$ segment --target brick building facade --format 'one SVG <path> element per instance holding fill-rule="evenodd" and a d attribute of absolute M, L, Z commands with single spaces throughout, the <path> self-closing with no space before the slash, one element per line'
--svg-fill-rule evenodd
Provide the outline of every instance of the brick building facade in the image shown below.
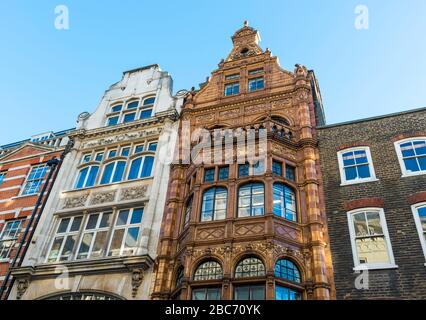
<path fill-rule="evenodd" d="M 324 183 L 324 190 L 336 289 L 338 299 L 426 299 L 426 246 L 425 242 L 426 222 L 426 108 L 406 112 L 322 127 L 318 131 L 322 175 Z"/>
<path fill-rule="evenodd" d="M 72 130 L 54 133 L 50 132 L 34 136 L 30 139 L 6 145 L 0 147 L 0 287 L 11 263 L 15 256 L 18 245 L 22 238 L 23 233 L 29 222 L 29 218 L 33 211 L 41 190 L 48 175 L 49 167 L 45 164 L 54 157 L 59 159 L 64 148 L 68 141 L 68 135 Z M 31 227 L 35 227 L 34 223 Z"/>
<path fill-rule="evenodd" d="M 297 64 L 293 73 L 282 69 L 270 51 L 260 49 L 258 32 L 247 24 L 233 35 L 233 50 L 199 89 L 188 94 L 182 112 L 180 127 L 179 163 L 173 165 L 159 244 L 153 299 L 279 299 L 330 299 L 333 295 L 330 255 L 327 246 L 328 238 L 323 205 L 319 196 L 321 187 L 317 169 L 319 164 L 315 126 L 324 122 L 320 95 L 313 72 Z M 209 163 L 205 157 L 211 155 L 209 149 L 201 149 L 188 163 L 184 153 L 196 148 L 200 130 L 207 134 L 208 143 L 219 136 L 230 141 L 230 149 L 223 149 L 223 140 L 216 150 L 222 159 Z M 245 141 L 247 132 L 255 134 L 258 160 L 249 160 L 249 147 L 240 148 L 237 141 Z M 266 133 L 266 144 L 261 143 L 262 133 Z M 182 141 L 191 135 L 191 145 Z M 267 157 L 259 156 L 264 147 Z"/>

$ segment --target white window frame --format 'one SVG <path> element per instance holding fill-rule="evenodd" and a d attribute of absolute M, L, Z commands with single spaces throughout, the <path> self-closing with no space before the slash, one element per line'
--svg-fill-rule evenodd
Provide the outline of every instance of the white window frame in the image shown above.
<path fill-rule="evenodd" d="M 76 216 L 65 217 L 59 218 L 56 225 L 54 234 L 50 244 L 49 249 L 47 253 L 45 263 L 57 263 L 73 261 L 75 259 L 76 251 L 76 247 L 78 251 L 79 238 L 81 237 L 82 226 L 85 225 L 85 218 L 86 218 L 84 214 L 74 215 Z M 73 249 L 67 260 L 60 260 L 64 249 L 65 244 L 68 238 L 69 237 L 76 236 L 75 246 Z M 57 237 L 63 237 L 61 245 L 58 251 L 58 254 L 55 261 L 49 261 L 50 254 L 54 244 Z M 62 219 L 70 218 L 70 221 L 65 232 L 59 233 L 58 232 Z M 75 219 L 79 217 L 83 218 L 82 219 L 79 228 L 77 231 L 70 231 Z"/>
<path fill-rule="evenodd" d="M 91 164 L 93 165 L 89 165 L 79 168 L 77 171 L 77 175 L 74 181 L 72 188 L 74 190 L 80 190 L 82 189 L 95 187 L 98 183 L 100 178 L 99 177 L 99 173 L 101 170 L 101 166 L 98 164 Z M 89 177 L 90 171 L 91 171 L 93 167 L 98 167 L 98 171 L 97 175 L 95 179 L 94 185 L 89 187 L 86 186 Z M 77 183 L 79 179 L 81 171 L 87 168 L 88 170 L 86 176 L 84 180 L 83 185 L 81 188 L 77 188 Z"/>
<path fill-rule="evenodd" d="M 27 175 L 24 183 L 21 188 L 20 195 L 21 196 L 33 196 L 39 194 L 41 187 L 46 181 L 45 178 L 47 178 L 49 171 L 50 170 L 46 163 L 42 164 L 40 164 L 31 166 L 30 169 L 30 170 Z M 36 180 L 41 180 L 41 182 L 38 188 L 37 192 L 31 193 L 26 193 L 24 194 L 28 181 L 29 183 L 29 178 L 33 170 L 34 169 L 39 167 L 45 167 L 47 168 L 45 173 L 42 179 L 38 179 Z"/>
<path fill-rule="evenodd" d="M 415 172 L 411 172 L 407 171 L 401 149 L 400 145 L 411 141 L 418 140 L 426 140 L 426 136 L 422 136 L 420 137 L 412 137 L 405 139 L 397 141 L 394 144 L 397 155 L 401 170 L 402 174 L 402 177 L 407 177 L 420 175 L 424 175 L 426 174 L 426 170 Z"/>
<path fill-rule="evenodd" d="M 390 239 L 385 216 L 383 208 L 371 207 L 366 208 L 361 208 L 357 209 L 347 212 L 347 216 L 349 228 L 350 237 L 354 266 L 353 271 L 367 270 L 392 269 L 399 268 L 395 263 L 393 251 Z M 356 234 L 354 226 L 353 216 L 358 213 L 365 212 L 370 211 L 379 213 L 381 226 L 387 247 L 390 263 L 359 263 L 357 248 L 355 238 L 356 238 Z"/>
<path fill-rule="evenodd" d="M 0 233 L 0 243 L 7 242 L 12 242 L 12 244 L 7 253 L 7 256 L 4 258 L 0 258 L 0 261 L 9 261 L 11 251 L 15 245 L 18 239 L 22 229 L 22 227 L 24 220 L 22 219 L 13 219 L 15 220 L 11 220 L 5 221 L 3 228 Z M 13 230 L 17 230 L 15 236 L 16 237 L 7 238 L 3 239 L 5 231 L 6 231 L 8 225 L 11 224 L 18 222 L 18 227 Z M 10 237 L 10 232 L 9 235 Z"/>
<path fill-rule="evenodd" d="M 421 222 L 418 209 L 422 208 L 426 208 L 426 202 L 421 202 L 423 203 L 418 203 L 411 206 L 411 208 L 414 218 L 416 226 L 420 240 L 422 248 L 425 258 L 426 260 L 426 241 L 424 237 L 424 232 Z M 426 266 L 426 262 L 424 265 Z"/>
<path fill-rule="evenodd" d="M 103 165 L 101 174 L 99 177 L 99 184 L 103 186 L 111 184 L 119 183 L 128 180 L 126 179 L 128 168 L 128 160 L 118 159 L 117 160 L 111 161 L 109 161 Z M 120 181 L 114 182 L 112 181 L 116 172 L 117 168 L 117 166 L 119 162 L 124 162 L 125 164 L 123 175 Z M 111 164 L 112 163 L 114 164 L 111 175 L 110 179 L 111 180 L 106 183 L 102 184 L 103 177 L 107 166 Z"/>
<path fill-rule="evenodd" d="M 79 236 L 80 238 L 76 247 L 73 260 L 77 261 L 81 261 L 100 258 L 105 257 L 107 253 L 107 249 L 109 241 L 109 237 L 112 235 L 110 231 L 112 227 L 112 223 L 114 222 L 114 211 L 106 211 L 104 212 L 97 212 L 89 214 L 85 217 L 85 221 L 82 222 L 83 228 L 82 228 Z M 105 250 L 100 257 L 93 258 L 92 256 L 94 245 L 96 241 L 97 236 L 99 232 L 106 232 L 106 241 L 104 247 Z M 78 258 L 79 252 L 83 241 L 86 234 L 93 234 L 93 235 L 86 258 Z M 107 213 L 111 214 L 111 225 L 104 227 L 99 227 L 105 214 L 109 214 Z M 87 229 L 88 224 L 91 216 L 98 215 L 98 217 L 95 228 L 91 229 Z"/>
<path fill-rule="evenodd" d="M 139 228 L 137 240 L 137 244 L 135 250 L 131 256 L 133 256 L 137 254 L 138 249 L 140 246 L 142 228 L 145 214 L 145 207 L 133 207 L 131 208 L 127 208 L 118 210 L 115 214 L 115 218 L 113 219 L 113 223 L 111 229 L 110 235 L 108 241 L 108 245 L 106 253 L 106 257 L 112 258 L 116 257 L 120 257 L 124 256 L 124 250 L 126 250 L 125 245 L 126 239 L 129 229 L 138 227 Z M 118 256 L 110 255 L 110 252 L 115 232 L 120 229 L 124 229 L 124 233 L 121 242 L 120 251 Z M 137 223 L 131 224 L 131 219 L 134 211 L 142 208 L 142 215 L 141 222 Z M 126 224 L 124 225 L 117 226 L 117 222 L 119 218 L 120 211 L 124 211 L 128 210 L 129 214 L 127 218 Z"/>
<path fill-rule="evenodd" d="M 374 166 L 371 155 L 370 148 L 367 146 L 363 146 L 361 147 L 357 147 L 341 150 L 337 153 L 338 159 L 339 168 L 341 180 L 341 186 L 357 184 L 378 181 L 378 179 L 376 178 Z M 365 151 L 367 157 L 370 173 L 370 177 L 361 179 L 350 180 L 346 180 L 345 170 L 344 169 L 343 154 L 350 152 L 354 152 L 357 151 Z"/>

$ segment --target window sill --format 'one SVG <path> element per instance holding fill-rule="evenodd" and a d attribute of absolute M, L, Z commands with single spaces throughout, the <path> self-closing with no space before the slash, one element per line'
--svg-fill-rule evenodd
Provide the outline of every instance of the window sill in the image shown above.
<path fill-rule="evenodd" d="M 411 177 L 415 176 L 426 175 L 426 171 L 420 171 L 418 172 L 408 173 L 404 173 L 402 174 L 401 178 Z"/>
<path fill-rule="evenodd" d="M 130 180 L 125 180 L 118 182 L 106 184 L 98 184 L 91 187 L 86 187 L 84 188 L 74 189 L 65 190 L 61 193 L 68 194 L 66 193 L 71 193 L 85 191 L 95 189 L 99 189 L 107 187 L 116 186 L 129 183 L 146 181 L 149 180 L 154 179 L 154 176 L 150 176 L 152 177 L 141 178 Z"/>
<path fill-rule="evenodd" d="M 353 268 L 354 271 L 361 271 L 368 270 L 366 271 L 375 270 L 384 270 L 397 269 L 399 268 L 398 265 L 392 264 L 378 264 L 376 265 L 360 265 Z"/>
<path fill-rule="evenodd" d="M 10 261 L 10 259 L 8 258 L 4 259 L 0 259 L 0 264 L 5 263 L 9 263 Z"/>
<path fill-rule="evenodd" d="M 11 200 L 14 200 L 24 198 L 36 196 L 37 198 L 39 195 L 39 193 L 35 193 L 33 194 L 22 195 L 16 196 L 11 198 Z"/>
<path fill-rule="evenodd" d="M 372 178 L 374 179 L 367 179 L 361 180 L 349 181 L 343 182 L 339 185 L 342 186 L 346 186 L 360 184 L 372 182 L 376 182 L 380 180 L 376 178 Z"/>

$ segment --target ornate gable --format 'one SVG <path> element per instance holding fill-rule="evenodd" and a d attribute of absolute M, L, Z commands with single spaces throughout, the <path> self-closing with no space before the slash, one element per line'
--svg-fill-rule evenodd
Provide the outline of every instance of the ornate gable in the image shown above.
<path fill-rule="evenodd" d="M 236 60 L 244 58 L 251 56 L 262 54 L 263 50 L 259 47 L 260 36 L 257 30 L 249 26 L 247 21 L 244 22 L 244 27 L 235 32 L 234 36 L 232 38 L 233 44 L 234 46 L 231 52 L 228 56 L 225 61 L 227 62 Z"/>

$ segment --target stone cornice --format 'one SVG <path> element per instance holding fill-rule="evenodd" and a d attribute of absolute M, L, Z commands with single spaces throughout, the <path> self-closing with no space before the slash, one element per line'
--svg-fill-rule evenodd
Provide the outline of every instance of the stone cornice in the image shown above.
<path fill-rule="evenodd" d="M 129 272 L 136 268 L 146 270 L 153 266 L 154 260 L 148 255 L 114 258 L 108 258 L 92 260 L 66 262 L 62 262 L 59 264 L 45 264 L 33 266 L 25 266 L 12 269 L 12 275 L 16 278 L 45 278 L 59 275 L 64 272 L 65 268 L 69 275 L 88 274 L 99 274 L 119 272 Z"/>
<path fill-rule="evenodd" d="M 159 113 L 158 112 L 154 118 L 143 120 L 139 120 L 128 123 L 118 125 L 109 127 L 104 127 L 88 130 L 82 129 L 78 129 L 69 135 L 70 139 L 71 138 L 77 137 L 81 139 L 88 139 L 109 136 L 119 133 L 124 133 L 138 129 L 143 129 L 156 127 L 159 124 L 163 124 L 166 119 L 169 119 L 173 121 L 177 120 L 179 115 L 175 109 Z"/>

